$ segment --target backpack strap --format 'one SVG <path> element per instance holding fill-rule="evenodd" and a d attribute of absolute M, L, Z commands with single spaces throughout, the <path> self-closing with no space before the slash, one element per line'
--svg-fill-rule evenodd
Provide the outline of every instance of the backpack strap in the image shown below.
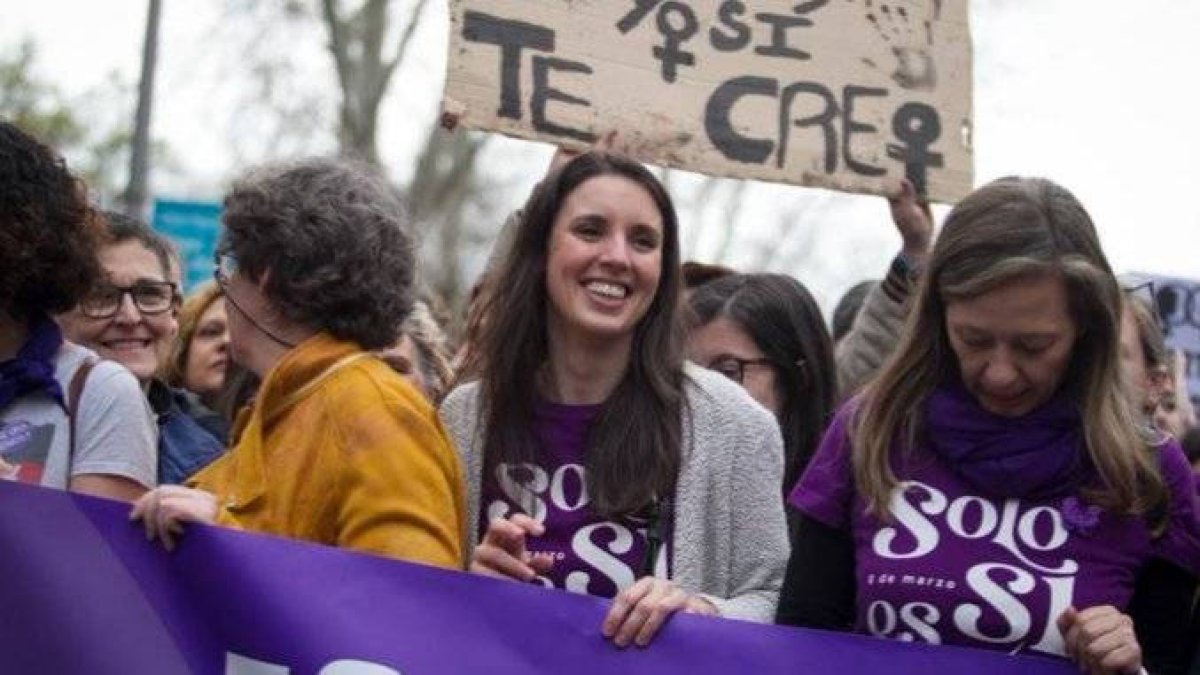
<path fill-rule="evenodd" d="M 67 412 L 69 427 L 68 477 L 75 456 L 76 440 L 76 416 L 88 375 L 97 364 L 95 360 L 89 358 L 83 361 L 74 374 L 68 388 L 68 397 Z"/>

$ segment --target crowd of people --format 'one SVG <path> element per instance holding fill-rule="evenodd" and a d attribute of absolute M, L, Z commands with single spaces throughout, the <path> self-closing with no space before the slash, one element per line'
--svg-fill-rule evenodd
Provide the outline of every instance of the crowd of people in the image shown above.
<path fill-rule="evenodd" d="M 561 153 L 504 232 L 470 301 L 463 341 L 454 346 L 420 282 L 410 225 L 400 195 L 372 169 L 345 160 L 313 159 L 255 169 L 234 183 L 225 198 L 213 280 L 183 298 L 178 251 L 144 222 L 89 205 L 86 188 L 54 151 L 5 121 L 0 126 L 0 476 L 125 501 L 145 534 L 172 549 L 196 522 L 238 528 L 612 599 L 598 631 L 617 647 L 648 646 L 674 613 L 682 612 L 1069 659 L 1089 673 L 1181 673 L 1200 666 L 1200 479 L 1195 422 L 1177 357 L 1166 348 L 1155 307 L 1113 273 L 1085 208 L 1065 188 L 1042 178 L 1004 178 L 981 187 L 954 207 L 935 238 L 932 214 L 907 180 L 889 203 L 903 246 L 881 279 L 852 289 L 828 325 L 811 293 L 795 278 L 681 261 L 678 215 L 669 192 L 643 165 L 613 152 Z"/>

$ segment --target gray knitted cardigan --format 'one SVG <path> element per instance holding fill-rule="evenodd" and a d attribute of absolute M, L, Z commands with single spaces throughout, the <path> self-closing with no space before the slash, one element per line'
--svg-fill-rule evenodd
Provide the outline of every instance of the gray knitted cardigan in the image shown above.
<path fill-rule="evenodd" d="M 686 591 L 703 595 L 726 617 L 761 622 L 772 622 L 789 553 L 782 498 L 783 444 L 776 420 L 741 388 L 720 375 L 687 363 L 686 367 L 683 442 L 683 463 L 677 483 L 672 546 L 674 580 Z M 467 488 L 468 540 L 465 550 L 472 550 L 478 541 L 482 472 L 482 429 L 477 381 L 456 388 L 444 401 L 439 412 L 463 459 Z"/>

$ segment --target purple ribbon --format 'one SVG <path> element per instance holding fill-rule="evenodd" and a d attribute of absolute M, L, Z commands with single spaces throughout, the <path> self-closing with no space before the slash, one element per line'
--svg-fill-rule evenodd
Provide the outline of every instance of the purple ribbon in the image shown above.
<path fill-rule="evenodd" d="M 55 376 L 56 368 L 56 357 L 63 343 L 61 331 L 54 321 L 44 314 L 36 316 L 30 321 L 29 334 L 26 341 L 15 357 L 0 364 L 0 410 L 7 408 L 15 401 L 31 392 L 42 391 L 66 409 L 61 387 Z"/>

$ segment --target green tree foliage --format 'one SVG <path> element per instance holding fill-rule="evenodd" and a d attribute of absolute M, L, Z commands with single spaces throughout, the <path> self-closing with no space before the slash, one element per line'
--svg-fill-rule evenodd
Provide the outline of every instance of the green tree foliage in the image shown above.
<path fill-rule="evenodd" d="M 41 74 L 36 43 L 28 37 L 12 47 L 0 51 L 0 116 L 59 151 L 67 160 L 72 169 L 85 180 L 94 196 L 104 205 L 111 204 L 124 187 L 128 171 L 134 96 L 132 86 L 113 73 L 101 85 L 72 98 Z M 171 165 L 168 148 L 158 140 L 151 145 L 156 168 Z"/>
<path fill-rule="evenodd" d="M 53 147 L 64 148 L 75 146 L 83 142 L 86 136 L 85 130 L 72 111 L 63 93 L 53 85 L 39 80 L 34 72 L 36 63 L 36 47 L 32 40 L 26 38 L 11 51 L 0 54 L 0 116 Z"/>

